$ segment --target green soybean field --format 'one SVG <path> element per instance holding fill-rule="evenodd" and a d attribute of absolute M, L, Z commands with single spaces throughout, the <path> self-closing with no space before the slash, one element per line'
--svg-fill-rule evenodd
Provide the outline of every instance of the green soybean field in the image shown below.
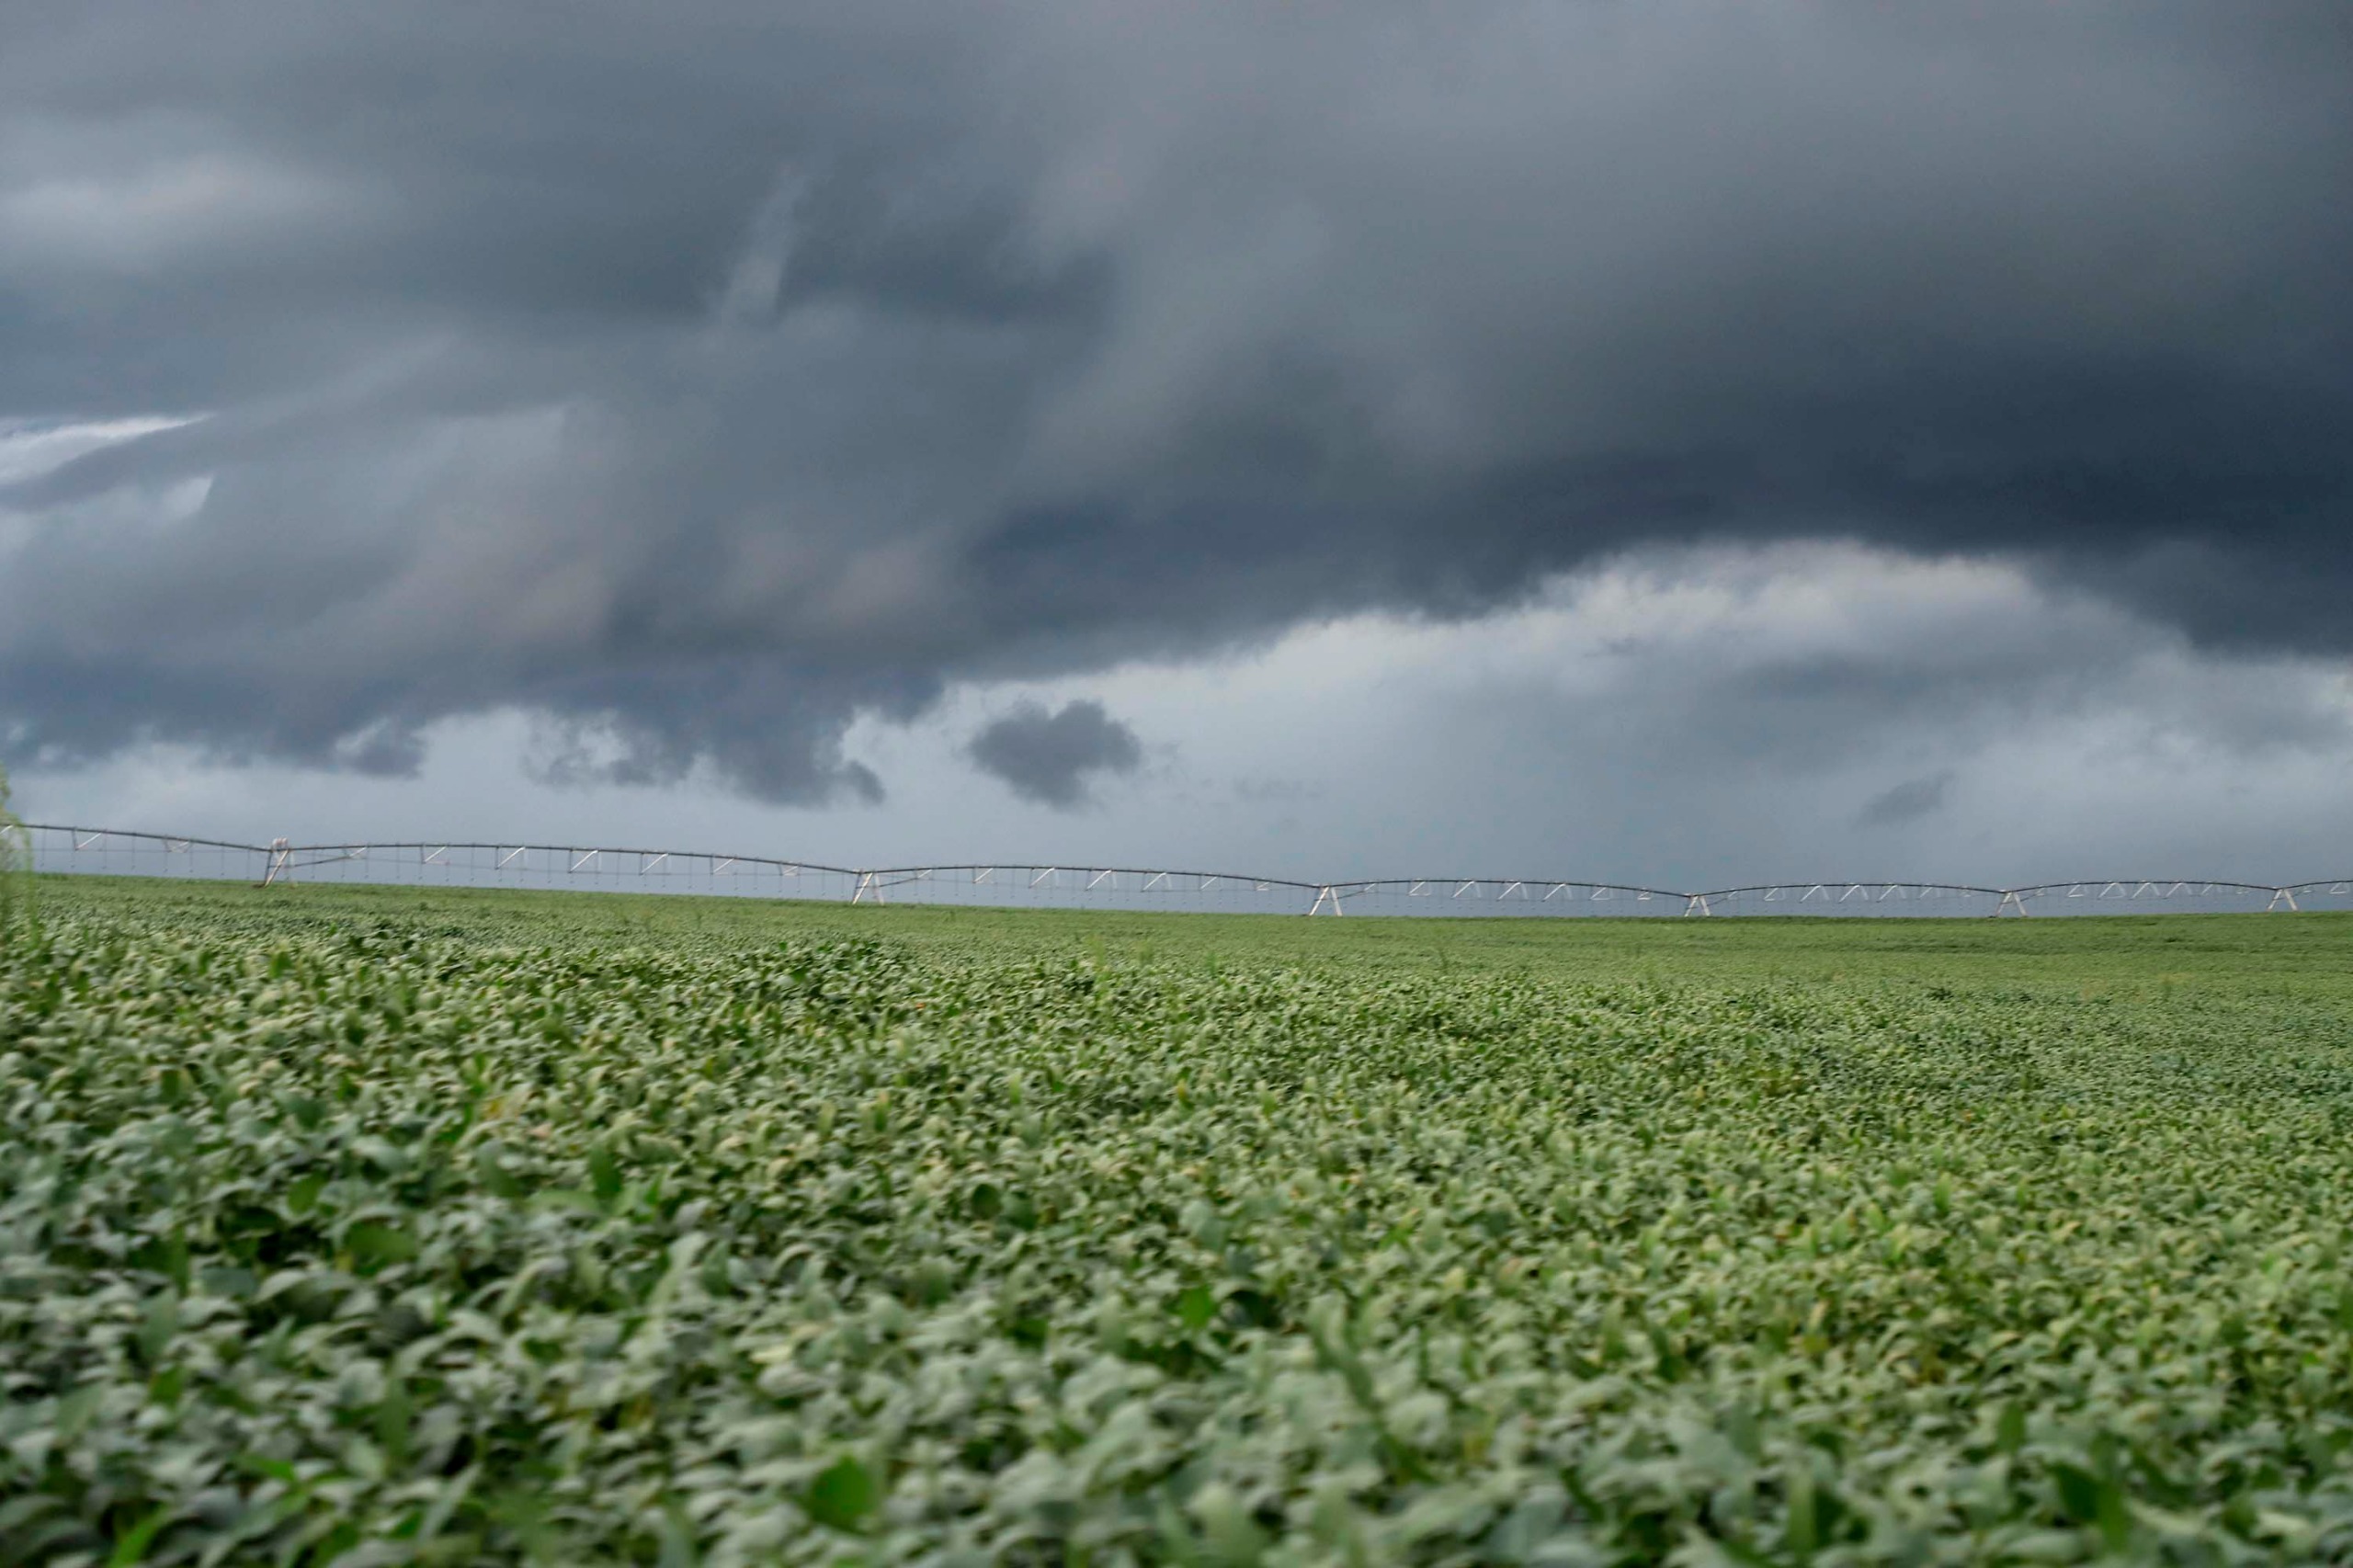
<path fill-rule="evenodd" d="M 2003 923 L 1341 921 L 794 906 L 739 901 L 42 880 L 0 942 L 0 1562 L 87 1563 L 1528 1564 L 2353 1562 L 2353 921 L 2298 915 Z"/>

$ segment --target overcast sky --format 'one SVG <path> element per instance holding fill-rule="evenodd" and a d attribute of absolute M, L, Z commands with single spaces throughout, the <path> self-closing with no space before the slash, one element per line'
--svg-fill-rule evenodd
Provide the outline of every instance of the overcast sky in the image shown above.
<path fill-rule="evenodd" d="M 432 835 L 677 842 L 847 862 L 998 858 L 1165 859 L 1318 875 L 1520 873 L 1693 883 L 1795 876 L 2340 875 L 2353 869 L 2353 7 L 2310 4 L 630 4 L 118 6 L 15 0 L 0 50 L 0 750 L 28 816 L 238 836 Z"/>

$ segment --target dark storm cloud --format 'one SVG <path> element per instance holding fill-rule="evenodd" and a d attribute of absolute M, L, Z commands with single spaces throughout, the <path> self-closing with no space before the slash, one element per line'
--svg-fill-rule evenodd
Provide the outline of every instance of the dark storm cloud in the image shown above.
<path fill-rule="evenodd" d="M 1142 763 L 1142 748 L 1132 730 L 1108 716 L 1100 702 L 1077 699 L 1053 712 L 1038 704 L 1025 704 L 984 725 L 970 741 L 967 753 L 976 767 L 1000 779 L 1023 799 L 1063 810 L 1082 804 L 1094 775 L 1132 773 Z"/>
<path fill-rule="evenodd" d="M 1869 801 L 1855 818 L 1858 827 L 1882 827 L 1904 825 L 1931 815 L 1943 808 L 1954 777 L 1949 769 L 1897 783 Z"/>
<path fill-rule="evenodd" d="M 547 717 L 552 775 L 658 782 L 703 767 L 752 794 L 799 801 L 879 788 L 838 743 L 851 714 L 913 715 L 954 679 L 1053 674 L 1208 646 L 1368 605 L 1466 614 L 1607 552 L 1681 540 L 1848 536 L 1910 551 L 2013 554 L 2214 642 L 2338 650 L 2350 642 L 2353 403 L 2353 16 L 2340 5 L 1616 6 L 14 6 L 0 60 L 0 420 L 208 415 L 0 489 L 0 749 L 64 761 L 152 738 L 349 767 L 404 767 L 435 719 L 515 705 Z"/>

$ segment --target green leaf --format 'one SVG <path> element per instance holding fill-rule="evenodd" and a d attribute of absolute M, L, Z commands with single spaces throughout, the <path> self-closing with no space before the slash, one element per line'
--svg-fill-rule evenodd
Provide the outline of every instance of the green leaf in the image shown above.
<path fill-rule="evenodd" d="M 0 1504 L 0 1537 L 17 1531 L 42 1515 L 59 1510 L 63 1506 L 58 1499 L 38 1494 L 27 1494 Z"/>
<path fill-rule="evenodd" d="M 1997 1421 L 1995 1442 L 1998 1451 L 2014 1457 L 2023 1449 L 2028 1437 L 2028 1423 L 2027 1413 L 2022 1405 L 2014 1401 L 2004 1404 Z"/>
<path fill-rule="evenodd" d="M 1188 1332 L 1197 1332 L 1205 1327 L 1215 1316 L 1217 1310 L 1217 1300 L 1206 1287 L 1196 1284 L 1177 1293 L 1171 1304 L 1172 1312 Z"/>
<path fill-rule="evenodd" d="M 152 1540 L 172 1516 L 173 1510 L 167 1506 L 159 1506 L 120 1536 L 106 1560 L 107 1568 L 127 1568 L 142 1561 Z"/>
<path fill-rule="evenodd" d="M 624 1185 L 623 1175 L 615 1156 L 608 1146 L 600 1142 L 589 1149 L 588 1162 L 593 1191 L 599 1203 L 608 1206 L 621 1194 Z"/>
<path fill-rule="evenodd" d="M 812 1517 L 829 1528 L 845 1532 L 855 1532 L 880 1502 L 879 1487 L 870 1471 L 855 1456 L 844 1454 L 813 1478 L 805 1495 L 804 1507 Z"/>
<path fill-rule="evenodd" d="M 527 1190 L 522 1182 L 505 1167 L 495 1151 L 488 1148 L 477 1150 L 473 1162 L 473 1167 L 477 1179 L 486 1190 L 502 1199 L 515 1200 L 524 1198 Z"/>
<path fill-rule="evenodd" d="M 1801 1461 L 1790 1479 L 1783 1540 L 1788 1550 L 1802 1561 L 1808 1559 L 1824 1544 L 1817 1506 L 1817 1494 L 1810 1470 Z"/>
<path fill-rule="evenodd" d="M 420 1252 L 420 1244 L 409 1232 L 377 1221 L 362 1221 L 350 1225 L 344 1233 L 344 1246 L 362 1270 L 371 1270 L 414 1259 Z"/>

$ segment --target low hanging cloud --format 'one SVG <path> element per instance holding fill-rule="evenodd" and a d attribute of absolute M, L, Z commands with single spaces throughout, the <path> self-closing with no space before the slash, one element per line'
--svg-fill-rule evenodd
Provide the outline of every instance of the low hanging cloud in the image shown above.
<path fill-rule="evenodd" d="M 1019 798 L 1063 811 L 1085 803 L 1091 780 L 1101 775 L 1132 774 L 1142 766 L 1142 751 L 1137 736 L 1127 725 L 1110 717 L 1099 701 L 1074 699 L 1055 711 L 1035 703 L 1022 705 L 984 725 L 970 741 L 966 753 L 974 765 L 1008 786 Z"/>
<path fill-rule="evenodd" d="M 1856 816 L 1856 825 L 1866 828 L 1904 826 L 1932 815 L 1944 808 L 1953 779 L 1953 771 L 1948 768 L 1930 775 L 1901 781 L 1869 800 Z"/>
<path fill-rule="evenodd" d="M 842 744 L 855 721 L 919 717 L 950 687 L 1200 655 L 1361 611 L 1466 619 L 1521 604 L 1552 575 L 1652 549 L 1838 538 L 1927 559 L 2012 560 L 2187 633 L 2200 648 L 2353 650 L 2353 25 L 2339 0 L 2235 8 L 2006 0 L 1958 8 L 1726 4 L 1102 7 L 1053 0 L 862 8 L 765 0 L 520 7 L 343 13 L 283 0 L 233 0 L 198 12 L 31 4 L 11 17 L 0 79 L 0 426 L 20 437 L 0 467 L 0 755 L 54 768 L 167 742 L 209 756 L 401 773 L 437 723 L 515 709 L 541 718 L 573 775 L 656 785 L 705 776 L 763 801 L 868 801 L 888 782 Z"/>
<path fill-rule="evenodd" d="M 861 721 L 844 742 L 894 785 L 885 807 L 778 812 L 700 771 L 662 795 L 557 774 L 566 744 L 513 712 L 435 726 L 417 778 L 319 778 L 298 766 L 209 766 L 184 752 L 131 753 L 87 771 L 17 774 L 18 809 L 29 817 L 326 843 L 349 835 L 750 849 L 849 865 L 949 864 L 998 852 L 1078 864 L 1204 867 L 1304 878 L 1451 874 L 1610 880 L 1656 887 L 1716 887 L 1827 876 L 2012 885 L 2081 875 L 2224 876 L 2273 883 L 2353 871 L 2343 828 L 2347 780 L 2353 778 L 2353 682 L 2336 659 L 2201 653 L 2178 632 L 2003 564 L 1841 546 L 1794 545 L 1631 561 L 1552 581 L 1523 607 L 1471 621 L 1382 613 L 1325 621 L 1217 658 L 1136 664 L 1081 677 L 955 688 L 921 722 Z M 1051 716 L 1074 699 L 1097 700 L 1145 740 L 1146 764 L 1131 776 L 1097 775 L 1089 810 L 1054 814 L 974 777 L 972 736 L 1024 699 Z M 1859 832 L 1857 811 L 1894 786 L 1949 774 L 1938 810 Z M 593 771 L 616 759 L 608 736 L 576 737 Z M 525 755 L 544 759 L 539 778 L 513 767 Z"/>

